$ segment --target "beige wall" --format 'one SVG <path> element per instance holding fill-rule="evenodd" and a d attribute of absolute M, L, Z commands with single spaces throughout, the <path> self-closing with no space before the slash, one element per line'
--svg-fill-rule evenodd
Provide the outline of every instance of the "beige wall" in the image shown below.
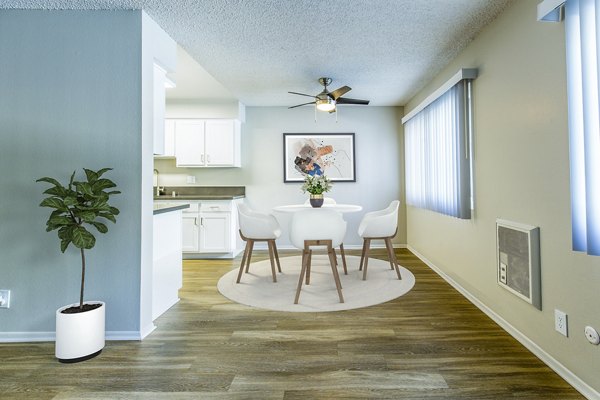
<path fill-rule="evenodd" d="M 522 0 L 515 3 L 481 33 L 461 55 L 407 105 L 407 113 L 432 91 L 462 67 L 478 67 L 481 75 L 474 82 L 474 148 L 475 214 L 472 220 L 464 221 L 412 207 L 407 208 L 407 228 L 408 244 L 434 264 L 594 389 L 600 392 L 600 347 L 589 344 L 582 333 L 588 324 L 600 329 L 600 314 L 596 308 L 600 301 L 600 257 L 585 256 L 571 251 L 566 83 L 564 24 L 536 22 L 536 0 Z M 497 285 L 495 265 L 495 221 L 497 217 L 541 227 L 542 311 L 536 309 Z M 569 337 L 564 337 L 554 330 L 554 308 L 568 313 Z"/>

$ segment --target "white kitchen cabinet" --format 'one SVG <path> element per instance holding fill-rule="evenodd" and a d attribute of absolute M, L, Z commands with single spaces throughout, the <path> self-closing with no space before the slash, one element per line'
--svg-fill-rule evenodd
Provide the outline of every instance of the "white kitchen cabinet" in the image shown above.
<path fill-rule="evenodd" d="M 155 154 L 154 158 L 161 159 L 171 159 L 175 157 L 175 120 L 171 119 L 165 119 L 164 124 L 164 152 L 161 154 Z"/>
<path fill-rule="evenodd" d="M 164 123 L 166 94 L 165 93 L 165 87 L 166 71 L 154 63 L 153 78 L 153 152 L 157 155 L 163 155 L 165 151 L 165 127 Z"/>
<path fill-rule="evenodd" d="M 199 208 L 201 224 L 200 242 L 199 249 L 199 253 L 223 253 L 230 252 L 235 246 L 235 241 L 231 240 L 231 236 L 232 227 L 231 222 L 233 217 L 232 213 L 233 207 L 233 201 L 202 201 Z"/>
<path fill-rule="evenodd" d="M 185 258 L 233 258 L 239 253 L 237 235 L 238 231 L 236 200 L 164 200 L 164 202 L 189 204 L 190 208 L 182 210 L 182 248 Z"/>
<path fill-rule="evenodd" d="M 239 120 L 215 119 L 206 120 L 194 119 L 180 119 L 175 121 L 175 148 L 176 166 L 181 167 L 241 167 L 240 153 L 241 155 L 240 136 L 241 126 Z"/>
<path fill-rule="evenodd" d="M 182 249 L 183 252 L 199 252 L 200 234 L 200 227 L 198 223 L 198 213 L 183 212 L 182 215 L 182 232 L 183 236 Z"/>

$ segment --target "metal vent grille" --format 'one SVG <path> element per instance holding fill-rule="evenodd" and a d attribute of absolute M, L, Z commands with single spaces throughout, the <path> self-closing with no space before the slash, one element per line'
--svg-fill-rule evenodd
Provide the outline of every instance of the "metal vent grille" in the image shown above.
<path fill-rule="evenodd" d="M 499 219 L 496 221 L 497 241 L 497 269 L 498 284 L 532 305 L 541 310 L 540 275 L 539 228 Z"/>

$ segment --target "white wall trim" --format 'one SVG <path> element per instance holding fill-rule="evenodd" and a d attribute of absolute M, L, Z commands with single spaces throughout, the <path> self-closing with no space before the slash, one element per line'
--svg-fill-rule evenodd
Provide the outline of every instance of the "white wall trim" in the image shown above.
<path fill-rule="evenodd" d="M 344 244 L 344 250 L 362 250 L 362 244 L 358 245 L 350 245 Z M 296 250 L 301 251 L 292 245 L 287 245 L 279 246 L 278 244 L 277 249 L 280 250 Z M 372 242 L 370 248 L 373 249 L 377 249 L 386 248 L 383 241 L 380 243 L 376 243 Z M 267 245 L 262 243 L 255 243 L 254 250 L 267 250 Z M 407 244 L 393 244 L 393 248 L 407 248 Z"/>
<path fill-rule="evenodd" d="M 462 80 L 467 79 L 475 79 L 478 74 L 478 70 L 475 68 L 462 68 L 454 75 L 437 89 L 427 97 L 418 105 L 402 118 L 401 121 L 404 124 L 413 117 L 437 99 Z"/>
<path fill-rule="evenodd" d="M 138 340 L 142 340 L 146 337 L 156 329 L 156 325 L 152 324 L 154 323 L 150 323 L 144 327 L 139 333 Z"/>
<path fill-rule="evenodd" d="M 598 392 L 540 347 L 533 341 L 513 326 L 458 283 L 410 245 L 407 246 L 409 250 L 472 303 L 487 315 L 495 322 L 523 345 L 543 362 L 588 399 L 593 400 L 600 400 L 600 392 Z"/>
<path fill-rule="evenodd" d="M 0 332 L 0 343 L 13 343 L 36 342 L 55 342 L 55 332 Z M 140 332 L 136 331 L 106 331 L 105 336 L 106 340 L 111 341 L 129 341 L 133 340 L 138 341 L 140 340 Z"/>
<path fill-rule="evenodd" d="M 561 22 L 564 18 L 564 8 L 565 0 L 544 0 L 537 5 L 537 21 Z"/>

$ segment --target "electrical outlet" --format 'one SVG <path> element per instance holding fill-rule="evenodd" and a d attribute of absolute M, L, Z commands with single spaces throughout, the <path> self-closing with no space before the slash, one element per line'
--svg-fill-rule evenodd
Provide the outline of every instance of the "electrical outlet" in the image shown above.
<path fill-rule="evenodd" d="M 10 290 L 0 290 L 0 308 L 9 308 L 10 306 Z"/>
<path fill-rule="evenodd" d="M 557 309 L 556 308 L 554 312 L 555 318 L 555 330 L 557 331 L 566 337 L 568 337 L 568 323 L 567 314 Z"/>

